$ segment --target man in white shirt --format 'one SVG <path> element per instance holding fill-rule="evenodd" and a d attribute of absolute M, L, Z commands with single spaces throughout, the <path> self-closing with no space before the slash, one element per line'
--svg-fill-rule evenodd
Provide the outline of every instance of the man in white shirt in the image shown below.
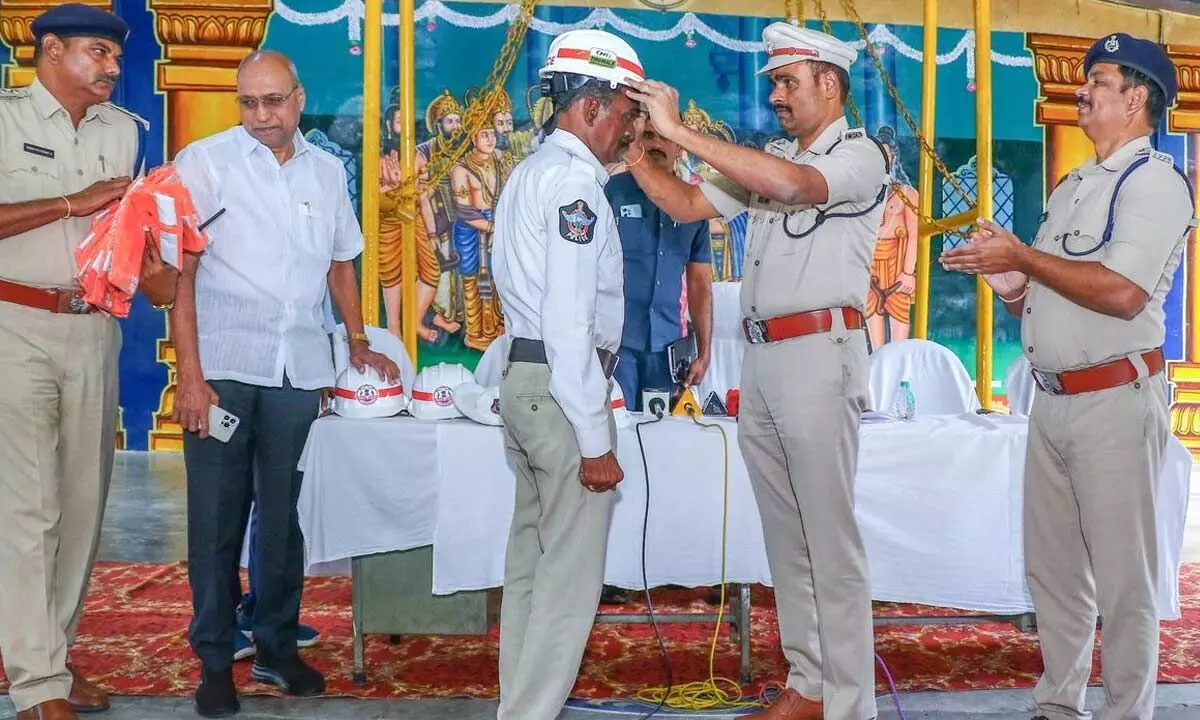
<path fill-rule="evenodd" d="M 540 71 L 543 94 L 553 97 L 556 128 L 538 150 L 515 169 L 500 196 L 495 215 L 494 275 L 512 342 L 500 389 L 506 449 L 516 473 L 515 507 L 507 549 L 500 635 L 500 720 L 555 720 L 574 683 L 598 605 L 604 575 L 607 536 L 615 487 L 624 477 L 615 456 L 615 430 L 610 401 L 612 371 L 623 325 L 623 261 L 617 226 L 603 188 L 608 179 L 604 164 L 616 161 L 631 137 L 641 109 L 624 94 L 631 82 L 645 79 L 636 53 L 625 41 L 599 30 L 565 32 L 552 43 L 547 65 Z"/>
<path fill-rule="evenodd" d="M 393 362 L 369 349 L 358 302 L 359 288 L 352 261 L 363 249 L 363 238 L 348 196 L 345 171 L 339 160 L 307 143 L 297 129 L 306 96 L 290 60 L 275 52 L 255 52 L 239 67 L 237 92 L 243 124 L 187 146 L 174 161 L 203 218 L 216 218 L 208 229 L 210 245 L 202 256 L 185 265 L 170 323 L 179 365 L 175 417 L 185 431 L 184 448 L 188 480 L 188 562 L 194 614 L 188 638 L 204 669 L 195 699 L 199 715 L 219 718 L 240 710 L 232 675 L 236 604 L 240 596 L 239 561 L 252 496 L 259 510 L 255 543 L 257 596 L 253 632 L 257 650 L 251 677 L 302 697 L 324 692 L 324 679 L 297 656 L 296 634 L 303 580 L 304 549 L 296 506 L 302 480 L 297 465 L 310 425 L 318 416 L 322 389 L 335 385 L 332 349 L 323 325 L 326 292 L 338 307 L 350 337 L 349 357 L 356 368 L 370 367 L 393 380 L 400 373 Z M 241 420 L 228 443 L 208 436 L 209 406 L 216 405 Z"/>

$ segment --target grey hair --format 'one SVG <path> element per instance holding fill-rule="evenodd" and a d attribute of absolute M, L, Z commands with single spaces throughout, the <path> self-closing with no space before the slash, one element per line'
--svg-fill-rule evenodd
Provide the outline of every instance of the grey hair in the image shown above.
<path fill-rule="evenodd" d="M 563 92 L 554 94 L 551 98 L 552 106 L 555 110 L 548 118 L 542 129 L 547 136 L 556 127 L 558 114 L 567 112 L 576 102 L 589 97 L 596 98 L 603 107 L 608 107 L 621 91 L 619 87 L 614 87 L 609 81 L 596 78 L 588 78 L 583 82 Z M 580 79 L 585 76 L 573 76 Z"/>
<path fill-rule="evenodd" d="M 251 63 L 258 60 L 267 59 L 276 59 L 287 67 L 293 85 L 297 87 L 300 83 L 297 69 L 293 61 L 287 56 L 279 51 L 271 50 L 263 50 L 259 49 L 251 52 L 240 61 L 237 72 L 237 77 L 240 77 L 244 68 Z"/>

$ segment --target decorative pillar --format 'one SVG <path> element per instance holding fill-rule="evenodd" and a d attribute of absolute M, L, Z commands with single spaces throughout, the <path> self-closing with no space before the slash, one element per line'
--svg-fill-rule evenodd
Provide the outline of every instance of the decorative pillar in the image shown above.
<path fill-rule="evenodd" d="M 219 4 L 201 0 L 150 0 L 150 8 L 155 14 L 156 33 L 164 51 L 164 60 L 159 61 L 156 75 L 157 89 L 166 95 L 166 157 L 170 159 L 191 142 L 228 129 L 241 122 L 236 100 L 236 69 L 241 60 L 260 45 L 265 35 L 267 20 L 273 10 L 273 0 L 223 0 Z M 166 337 L 158 341 L 158 361 L 168 366 L 168 377 L 150 435 L 149 450 L 182 451 L 182 430 L 171 418 L 176 391 L 176 358 L 168 324 Z"/>
<path fill-rule="evenodd" d="M 61 0 L 3 0 L 0 4 L 0 39 L 11 48 L 11 62 L 3 68 L 2 83 L 5 87 L 13 88 L 28 86 L 34 81 L 35 71 L 33 64 L 35 44 L 31 26 L 34 19 L 50 8 L 61 4 Z M 84 4 L 112 12 L 112 0 L 81 0 Z"/>
<path fill-rule="evenodd" d="M 1200 279 L 1200 250 L 1194 230 L 1187 241 L 1184 259 L 1184 273 L 1185 293 L 1183 317 L 1184 327 L 1183 360 L 1168 363 L 1168 378 L 1174 386 L 1174 401 L 1171 407 L 1172 431 L 1196 458 L 1200 458 L 1200 290 L 1196 286 Z M 1194 187 L 1200 175 L 1200 47 L 1170 46 L 1166 49 L 1177 67 L 1179 93 L 1175 109 L 1169 112 L 1168 129 L 1173 132 L 1187 134 L 1186 169 Z"/>
<path fill-rule="evenodd" d="M 1077 125 L 1078 115 L 1075 92 L 1084 82 L 1083 60 L 1094 39 L 1042 34 L 1028 34 L 1026 46 L 1034 54 L 1034 67 L 1042 97 L 1036 103 L 1036 122 L 1044 127 L 1045 194 L 1047 198 L 1062 176 L 1094 155 L 1094 149 L 1090 141 Z"/>

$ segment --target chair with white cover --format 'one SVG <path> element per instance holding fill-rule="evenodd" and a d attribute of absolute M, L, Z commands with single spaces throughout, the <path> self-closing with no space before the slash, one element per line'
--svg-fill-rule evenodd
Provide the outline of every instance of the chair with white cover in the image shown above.
<path fill-rule="evenodd" d="M 1015 416 L 1026 417 L 1030 415 L 1034 396 L 1035 384 L 1031 371 L 1032 367 L 1025 355 L 1021 354 L 1010 364 L 1006 374 L 1005 384 L 1010 414 Z"/>
<path fill-rule="evenodd" d="M 907 339 L 886 344 L 872 353 L 870 364 L 870 409 L 884 413 L 890 413 L 901 381 L 907 381 L 916 400 L 915 415 L 955 415 L 974 411 L 980 408 L 973 382 L 961 361 L 950 350 L 934 342 L 921 339 Z"/>
<path fill-rule="evenodd" d="M 505 332 L 492 341 L 479 360 L 474 373 L 475 382 L 485 388 L 494 388 L 500 385 L 503 371 L 506 365 L 511 339 L 511 337 Z"/>

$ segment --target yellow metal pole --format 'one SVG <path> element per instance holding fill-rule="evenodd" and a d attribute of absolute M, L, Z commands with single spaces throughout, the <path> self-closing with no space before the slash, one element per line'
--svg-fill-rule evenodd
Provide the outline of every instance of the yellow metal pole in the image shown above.
<path fill-rule="evenodd" d="M 415 234 L 415 223 L 422 221 L 417 209 L 414 174 L 415 162 L 415 32 L 415 0 L 399 0 L 399 103 L 401 177 L 405 180 L 402 205 L 403 221 L 401 236 L 402 260 L 402 340 L 414 364 L 417 363 L 417 331 L 418 321 Z"/>
<path fill-rule="evenodd" d="M 976 153 L 978 210 L 980 219 L 994 219 L 993 199 L 992 84 L 991 37 L 991 0 L 975 0 L 976 66 L 976 99 L 977 149 Z M 977 279 L 976 378 L 976 388 L 982 408 L 991 409 L 992 402 L 993 295 L 990 287 L 980 275 Z"/>
<path fill-rule="evenodd" d="M 931 148 L 935 148 L 937 63 L 938 0 L 924 0 L 924 15 L 921 119 L 921 133 Z M 923 230 L 918 233 L 915 287 L 916 301 L 912 337 L 927 339 L 929 307 L 931 256 L 931 243 L 934 232 L 927 233 Z M 933 158 L 923 150 L 919 156 L 918 180 L 919 210 L 922 218 L 932 218 L 934 167 Z"/>
<path fill-rule="evenodd" d="M 363 164 L 361 197 L 362 225 L 365 243 L 361 266 L 361 305 L 365 325 L 378 326 L 380 322 L 379 301 L 380 286 L 379 269 L 379 202 L 380 180 L 382 63 L 383 0 L 365 0 L 363 59 L 363 133 L 362 160 Z"/>

